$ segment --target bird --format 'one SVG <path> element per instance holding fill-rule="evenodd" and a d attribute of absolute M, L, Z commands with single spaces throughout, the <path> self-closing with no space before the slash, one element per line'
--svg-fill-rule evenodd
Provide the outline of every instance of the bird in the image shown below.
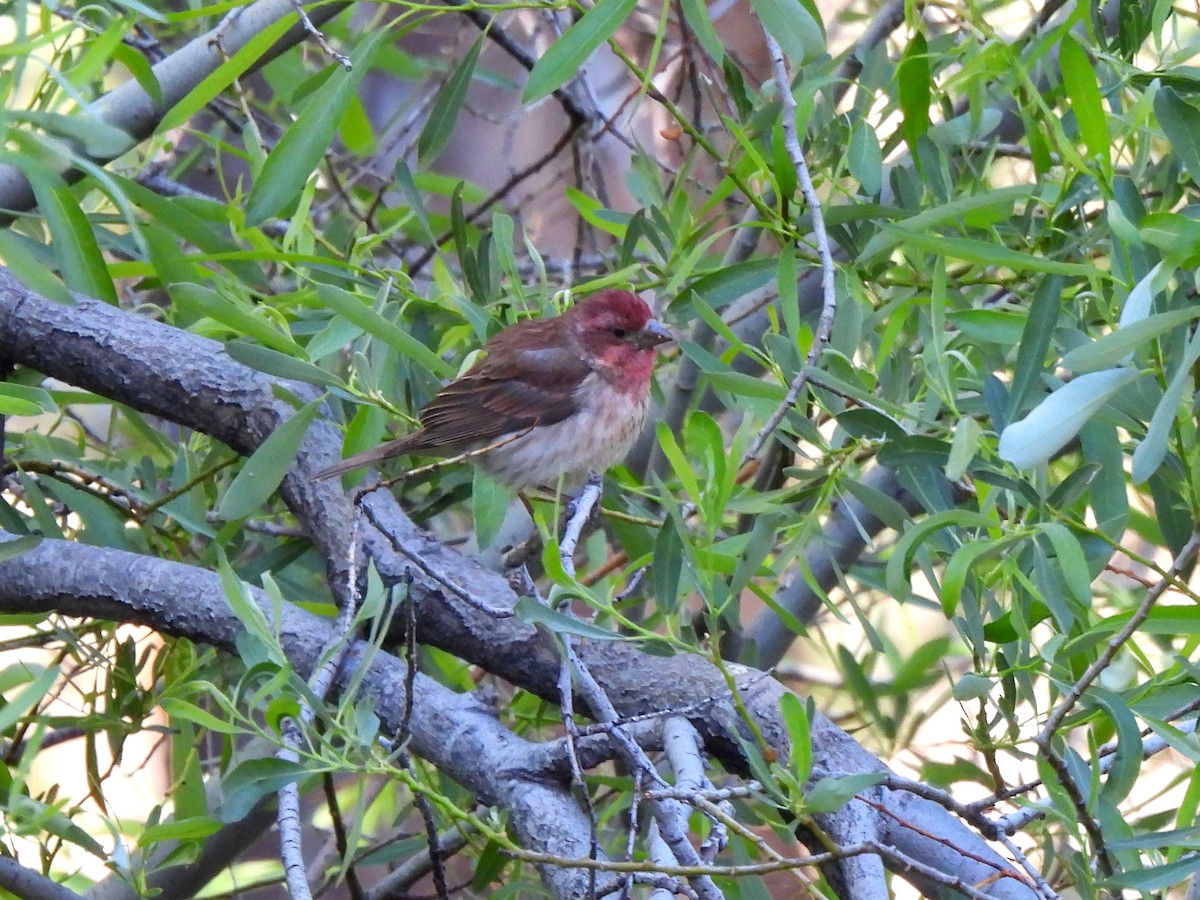
<path fill-rule="evenodd" d="M 658 346 L 674 338 L 668 329 L 653 317 L 647 302 L 628 290 L 608 289 L 581 300 L 557 316 L 523 321 L 504 328 L 484 345 L 484 355 L 468 371 L 445 386 L 419 414 L 420 429 L 345 459 L 316 473 L 315 479 L 328 478 L 379 461 L 406 455 L 450 456 L 472 452 L 471 461 L 515 494 L 538 487 L 581 482 L 593 473 L 601 473 L 624 458 L 646 424 L 650 407 L 650 385 Z"/>

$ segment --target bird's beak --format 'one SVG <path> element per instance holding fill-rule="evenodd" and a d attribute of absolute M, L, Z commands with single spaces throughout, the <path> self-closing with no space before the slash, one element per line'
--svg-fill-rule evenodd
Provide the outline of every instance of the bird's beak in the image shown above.
<path fill-rule="evenodd" d="M 673 335 L 666 327 L 654 319 L 650 319 L 642 329 L 634 333 L 631 337 L 633 345 L 639 349 L 647 349 L 655 347 L 663 343 L 674 340 Z"/>

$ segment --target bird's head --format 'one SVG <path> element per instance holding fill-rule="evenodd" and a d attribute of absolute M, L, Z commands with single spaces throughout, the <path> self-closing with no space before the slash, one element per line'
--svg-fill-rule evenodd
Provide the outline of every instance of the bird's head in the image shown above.
<path fill-rule="evenodd" d="M 667 328 L 653 318 L 649 307 L 642 299 L 628 291 L 610 289 L 584 299 L 564 313 L 585 352 L 603 368 L 644 370 L 647 378 L 653 365 L 654 350 L 659 345 L 674 338 Z"/>

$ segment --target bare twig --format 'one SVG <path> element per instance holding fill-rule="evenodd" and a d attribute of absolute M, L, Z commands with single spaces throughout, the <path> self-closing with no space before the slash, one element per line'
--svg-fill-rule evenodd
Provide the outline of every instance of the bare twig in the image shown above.
<path fill-rule="evenodd" d="M 353 67 L 350 59 L 346 56 L 335 51 L 328 42 L 324 35 L 314 24 L 307 14 L 299 0 L 291 0 L 306 33 L 315 40 L 324 52 L 339 63 L 347 70 L 351 70 Z"/>
<path fill-rule="evenodd" d="M 783 402 L 762 427 L 745 456 L 744 461 L 757 456 L 768 439 L 794 405 L 810 376 L 808 369 L 817 363 L 831 332 L 836 309 L 835 270 L 833 256 L 825 226 L 822 208 L 801 150 L 796 127 L 797 108 L 783 54 L 777 42 L 764 27 L 763 31 L 772 60 L 774 78 L 781 102 L 781 115 L 785 146 L 796 173 L 799 185 L 810 213 L 814 240 L 821 261 L 823 305 L 805 365 L 792 381 Z"/>

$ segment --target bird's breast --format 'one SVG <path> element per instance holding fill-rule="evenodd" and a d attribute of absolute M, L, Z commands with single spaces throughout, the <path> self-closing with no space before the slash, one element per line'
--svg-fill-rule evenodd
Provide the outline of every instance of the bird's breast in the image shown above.
<path fill-rule="evenodd" d="M 579 407 L 575 413 L 552 425 L 540 426 L 484 455 L 479 463 L 490 475 L 515 490 L 545 485 L 554 487 L 561 478 L 569 482 L 581 482 L 590 471 L 602 472 L 623 459 L 646 424 L 649 408 L 648 390 L 633 394 L 618 389 L 596 372 L 585 378 L 574 394 Z"/>

